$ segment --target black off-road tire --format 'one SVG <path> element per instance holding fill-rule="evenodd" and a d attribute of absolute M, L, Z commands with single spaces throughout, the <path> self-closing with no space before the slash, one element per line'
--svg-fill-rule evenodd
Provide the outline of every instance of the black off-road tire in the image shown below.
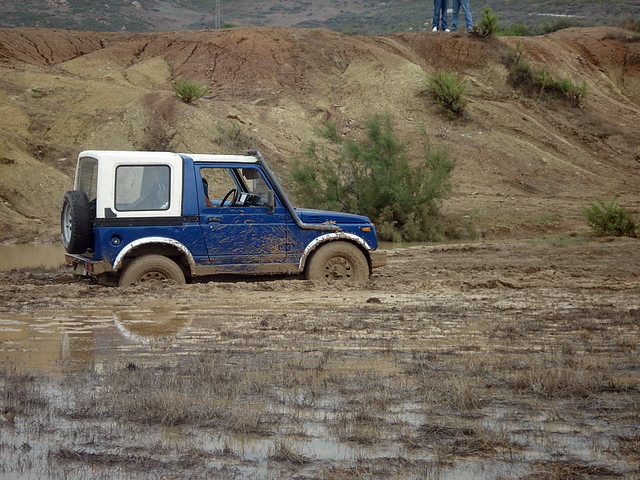
<path fill-rule="evenodd" d="M 73 190 L 65 193 L 61 214 L 61 235 L 63 246 L 68 253 L 75 254 L 79 254 L 83 253 L 91 247 L 92 239 L 92 224 L 93 216 L 88 198 L 85 192 L 78 190 Z"/>
<path fill-rule="evenodd" d="M 186 284 L 186 279 L 183 271 L 178 264 L 169 258 L 161 255 L 150 254 L 135 258 L 124 270 L 119 280 L 119 286 L 124 286 L 139 283 L 168 280 L 181 284 Z"/>
<path fill-rule="evenodd" d="M 370 274 L 370 270 L 368 262 L 362 251 L 357 247 L 351 243 L 340 241 L 334 241 L 319 247 L 317 251 L 313 253 L 308 262 L 305 269 L 305 277 L 310 280 L 321 283 L 336 284 L 355 285 L 365 283 L 369 278 Z"/>

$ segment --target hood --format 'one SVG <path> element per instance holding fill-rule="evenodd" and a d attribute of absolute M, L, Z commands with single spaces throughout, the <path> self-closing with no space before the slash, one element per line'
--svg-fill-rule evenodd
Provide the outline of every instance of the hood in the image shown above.
<path fill-rule="evenodd" d="M 313 224 L 333 223 L 340 224 L 367 224 L 371 223 L 368 217 L 364 216 L 347 213 L 301 208 L 295 208 L 296 211 L 302 222 Z"/>

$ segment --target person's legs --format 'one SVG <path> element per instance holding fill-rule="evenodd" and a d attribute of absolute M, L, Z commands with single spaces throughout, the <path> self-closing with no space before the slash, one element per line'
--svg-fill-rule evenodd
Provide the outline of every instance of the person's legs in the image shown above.
<path fill-rule="evenodd" d="M 442 5 L 443 0 L 434 0 L 434 12 L 433 17 L 432 26 L 437 29 L 440 27 L 440 20 Z"/>
<path fill-rule="evenodd" d="M 466 27 L 467 30 L 473 30 L 473 26 L 472 13 L 471 13 L 469 0 L 453 0 L 460 4 L 462 8 L 464 15 Z"/>
<path fill-rule="evenodd" d="M 442 30 L 444 31 L 448 29 L 447 16 L 448 4 L 448 0 L 441 0 L 442 5 L 441 16 L 441 20 Z"/>
<path fill-rule="evenodd" d="M 457 30 L 459 13 L 461 4 L 461 0 L 453 0 L 453 8 L 452 21 L 451 30 L 453 31 Z"/>

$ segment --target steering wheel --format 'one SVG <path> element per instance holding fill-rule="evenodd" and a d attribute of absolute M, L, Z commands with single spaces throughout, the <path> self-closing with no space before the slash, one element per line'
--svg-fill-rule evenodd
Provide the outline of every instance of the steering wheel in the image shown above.
<path fill-rule="evenodd" d="M 220 208 L 224 206 L 226 200 L 227 200 L 232 196 L 229 206 L 234 206 L 237 201 L 238 197 L 238 193 L 237 189 L 233 188 L 225 195 L 220 204 Z"/>

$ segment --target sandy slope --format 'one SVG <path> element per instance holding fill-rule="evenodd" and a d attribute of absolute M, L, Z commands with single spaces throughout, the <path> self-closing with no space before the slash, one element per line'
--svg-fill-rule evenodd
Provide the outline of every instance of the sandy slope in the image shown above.
<path fill-rule="evenodd" d="M 579 208 L 596 197 L 620 196 L 620 202 L 632 209 L 640 209 L 640 43 L 626 31 L 608 28 L 570 29 L 542 37 L 479 39 L 463 35 L 409 34 L 375 37 L 346 36 L 326 30 L 270 28 L 242 28 L 218 31 L 189 31 L 131 35 L 36 29 L 0 29 L 0 158 L 0 241 L 48 241 L 57 238 L 59 208 L 64 191 L 70 187 L 75 158 L 82 149 L 166 149 L 195 152 L 241 152 L 250 147 L 260 148 L 283 178 L 291 161 L 316 137 L 312 128 L 331 119 L 345 136 L 361 136 L 363 123 L 369 113 L 388 112 L 402 136 L 408 140 L 424 125 L 434 145 L 446 147 L 458 159 L 452 196 L 445 204 L 450 213 L 466 216 L 484 237 L 537 235 L 541 232 L 582 230 Z M 522 48 L 527 59 L 556 75 L 586 82 L 589 92 L 585 108 L 574 108 L 562 101 L 526 96 L 510 87 L 502 58 L 510 48 Z M 425 90 L 425 76 L 440 68 L 457 70 L 469 79 L 471 100 L 465 120 L 452 121 L 438 113 Z M 197 79 L 211 86 L 211 96 L 192 107 L 175 100 L 169 81 L 181 78 Z"/>

